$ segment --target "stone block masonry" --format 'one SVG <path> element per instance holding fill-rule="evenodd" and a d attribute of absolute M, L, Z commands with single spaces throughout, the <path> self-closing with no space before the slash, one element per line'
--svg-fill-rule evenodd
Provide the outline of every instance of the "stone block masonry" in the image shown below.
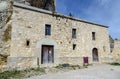
<path fill-rule="evenodd" d="M 7 64 L 6 60 L 7 62 L 7 58 L 10 54 L 10 47 L 11 33 L 12 25 L 11 27 L 11 23 L 10 19 L 11 21 L 12 9 L 13 9 L 12 6 L 12 0 L 0 0 L 0 67 L 2 67 L 2 66 Z"/>
<path fill-rule="evenodd" d="M 44 10 L 21 4 L 15 3 L 17 4 L 14 4 L 12 19 L 12 23 L 11 42 L 10 55 L 8 59 L 8 66 L 10 67 L 15 65 L 17 67 L 26 67 L 24 68 L 31 66 L 38 66 L 38 65 L 42 67 L 54 66 L 62 63 L 66 63 L 83 65 L 83 57 L 87 57 L 89 58 L 89 62 L 91 63 L 98 62 L 96 63 L 108 62 L 105 58 L 109 58 L 110 50 L 109 38 L 108 27 L 101 25 L 81 20 L 75 18 L 62 15 Z M 47 24 L 51 27 L 50 31 L 50 35 L 45 35 L 45 28 Z M 76 29 L 76 38 L 72 38 L 72 29 Z M 93 31 L 95 34 L 95 40 L 92 39 L 92 35 Z M 26 46 L 26 43 L 28 39 L 29 41 L 29 46 Z M 95 60 L 95 55 L 97 55 L 98 59 L 98 61 Z M 99 51 L 95 52 L 94 53 L 93 49 L 97 49 Z M 77 45 L 74 48 L 73 50 L 73 45 Z M 51 59 L 50 55 L 51 57 L 52 55 L 52 61 Z M 93 55 L 94 57 L 94 62 L 93 59 Z M 45 46 L 44 48 L 42 47 Z M 48 48 L 51 47 L 53 48 Z M 96 53 L 98 54 L 93 54 Z"/>
<path fill-rule="evenodd" d="M 79 65 L 83 65 L 83 57 L 88 57 L 89 63 L 89 64 L 94 63 L 103 63 L 107 62 L 107 63 L 112 61 L 112 59 L 110 51 L 110 45 L 109 38 L 108 27 L 103 25 L 98 24 L 82 20 L 72 17 L 63 15 L 45 10 L 37 8 L 31 6 L 27 6 L 27 5 L 14 2 L 14 6 L 9 6 L 12 8 L 7 9 L 9 13 L 8 13 L 6 17 L 4 17 L 8 19 L 4 19 L 6 23 L 4 27 L 4 22 L 0 24 L 2 24 L 2 29 L 0 29 L 0 44 L 1 42 L 0 49 L 0 54 L 5 54 L 8 56 L 7 61 L 7 66 L 4 68 L 5 70 L 10 68 L 23 69 L 33 67 L 39 67 L 37 66 L 44 67 L 48 67 L 55 66 L 57 65 L 66 63 Z"/>

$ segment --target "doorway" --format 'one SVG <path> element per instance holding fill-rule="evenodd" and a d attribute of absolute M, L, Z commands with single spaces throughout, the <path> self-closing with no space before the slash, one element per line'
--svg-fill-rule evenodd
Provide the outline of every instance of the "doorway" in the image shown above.
<path fill-rule="evenodd" d="M 54 63 L 54 46 L 46 45 L 42 45 L 42 49 L 41 58 L 41 64 L 49 64 Z"/>
<path fill-rule="evenodd" d="M 97 61 L 98 62 L 99 61 L 98 50 L 97 48 L 93 48 L 92 52 L 93 60 L 93 61 Z"/>

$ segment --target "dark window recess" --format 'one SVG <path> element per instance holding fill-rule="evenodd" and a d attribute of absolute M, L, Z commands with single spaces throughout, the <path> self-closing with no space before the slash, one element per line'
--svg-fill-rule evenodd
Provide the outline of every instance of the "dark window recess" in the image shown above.
<path fill-rule="evenodd" d="M 95 32 L 92 32 L 92 40 L 95 40 L 96 39 Z"/>
<path fill-rule="evenodd" d="M 26 46 L 30 46 L 30 40 L 26 40 Z"/>
<path fill-rule="evenodd" d="M 76 38 L 76 29 L 72 29 L 72 38 Z"/>
<path fill-rule="evenodd" d="M 76 48 L 76 44 L 73 44 L 73 50 L 77 49 Z"/>
<path fill-rule="evenodd" d="M 45 35 L 51 35 L 51 25 L 47 25 L 46 23 L 45 28 Z"/>

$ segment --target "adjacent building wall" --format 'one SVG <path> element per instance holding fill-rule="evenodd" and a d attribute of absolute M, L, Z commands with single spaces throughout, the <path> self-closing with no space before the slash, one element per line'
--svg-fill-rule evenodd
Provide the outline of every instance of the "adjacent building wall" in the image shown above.
<path fill-rule="evenodd" d="M 114 48 L 112 53 L 114 61 L 115 62 L 120 63 L 120 40 L 114 40 Z"/>

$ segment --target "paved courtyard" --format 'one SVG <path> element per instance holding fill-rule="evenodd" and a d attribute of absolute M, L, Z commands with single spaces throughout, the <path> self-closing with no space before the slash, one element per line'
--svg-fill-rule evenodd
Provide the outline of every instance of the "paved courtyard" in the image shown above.
<path fill-rule="evenodd" d="M 100 65 L 102 64 L 98 65 L 89 66 L 89 67 L 84 69 L 74 70 L 66 72 L 64 72 L 50 73 L 45 75 L 39 76 L 35 76 L 28 79 L 120 79 L 120 66 L 115 66 L 104 64 Z"/>

